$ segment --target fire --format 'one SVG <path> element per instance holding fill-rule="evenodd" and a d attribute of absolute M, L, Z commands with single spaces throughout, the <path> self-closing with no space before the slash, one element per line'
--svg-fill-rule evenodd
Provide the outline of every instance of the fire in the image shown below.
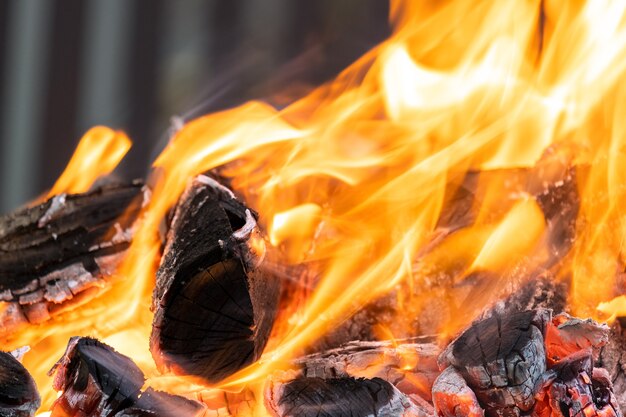
<path fill-rule="evenodd" d="M 159 225 L 192 176 L 216 169 L 260 216 L 273 257 L 283 263 L 310 265 L 316 276 L 313 289 L 293 297 L 292 314 L 276 325 L 270 349 L 260 361 L 226 380 L 212 390 L 259 390 L 266 377 L 368 303 L 392 293 L 399 305 L 391 334 L 402 337 L 423 331 L 416 323 L 434 301 L 447 305 L 453 315 L 442 314 L 434 329 L 444 336 L 454 334 L 505 291 L 547 271 L 571 283 L 570 304 L 574 314 L 603 318 L 624 311 L 623 297 L 609 302 L 619 294 L 616 278 L 624 263 L 626 188 L 626 124 L 622 121 L 626 102 L 626 5 L 608 0 L 569 1 L 545 0 L 481 2 L 458 0 L 444 2 L 391 0 L 392 36 L 341 73 L 337 78 L 280 111 L 258 101 L 193 120 L 182 127 L 154 163 L 152 195 L 127 258 L 118 272 L 121 281 L 108 293 L 68 317 L 25 332 L 12 343 L 34 345 L 25 362 L 43 391 L 50 383 L 43 374 L 62 353 L 70 335 L 95 335 L 137 361 L 154 385 L 187 395 L 199 382 L 158 375 L 147 350 L 151 321 L 150 298 L 160 254 Z M 50 193 L 85 191 L 97 177 L 110 171 L 130 146 L 124 134 L 97 127 L 85 136 L 67 169 Z M 562 186 L 572 171 L 577 175 L 573 189 L 581 197 L 573 224 L 575 240 L 571 248 L 552 248 L 563 237 L 541 198 L 546 188 Z M 440 226 L 455 194 L 476 173 L 481 172 L 469 206 L 457 214 L 466 221 Z M 55 395 L 45 391 L 44 411 Z M 83 169 L 96 166 L 100 170 L 87 173 Z"/>
<path fill-rule="evenodd" d="M 115 131 L 103 126 L 98 126 L 89 130 L 82 138 L 66 168 L 48 193 L 48 197 L 64 193 L 79 193 L 87 191 L 98 177 L 111 173 L 131 147 L 131 140 L 122 131 Z"/>

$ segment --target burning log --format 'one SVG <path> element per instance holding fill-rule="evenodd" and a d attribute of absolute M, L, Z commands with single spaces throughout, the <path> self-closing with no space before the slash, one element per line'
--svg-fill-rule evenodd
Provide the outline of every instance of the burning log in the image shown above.
<path fill-rule="evenodd" d="M 534 404 L 534 388 L 546 370 L 545 351 L 543 341 L 547 317 L 534 311 L 529 311 L 503 317 L 494 316 L 474 324 L 450 345 L 442 357 L 442 365 L 451 365 L 458 370 L 483 406 L 490 411 L 492 416 L 512 415 L 514 409 L 517 413 L 529 411 Z"/>
<path fill-rule="evenodd" d="M 622 414 L 613 393 L 611 382 L 607 371 L 603 369 L 593 368 L 593 360 L 591 350 L 577 352 L 560 362 L 552 369 L 549 383 L 538 395 L 538 400 L 533 415 L 539 417 L 566 417 L 580 415 L 588 416 L 621 417 Z"/>
<path fill-rule="evenodd" d="M 339 417 L 345 416 L 358 417 L 374 416 L 397 417 L 426 417 L 430 415 L 430 410 L 423 409 L 409 397 L 402 393 L 390 383 L 378 377 L 372 379 L 344 377 L 326 379 L 317 377 L 301 377 L 294 379 L 283 380 L 275 377 L 269 380 L 266 386 L 265 403 L 267 410 L 275 417 L 316 417 L 320 416 Z"/>
<path fill-rule="evenodd" d="M 80 415 L 87 417 L 91 416 L 142 417 L 154 416 L 165 417 L 194 416 L 199 415 L 203 409 L 202 405 L 194 401 L 150 389 L 141 392 L 145 379 L 143 373 L 129 358 L 118 353 L 108 346 L 94 339 L 77 337 L 71 339 L 66 352 L 50 372 L 54 374 L 53 388 L 61 393 L 51 408 L 51 417 L 59 417 Z"/>
<path fill-rule="evenodd" d="M 431 386 L 438 374 L 437 360 L 440 350 L 430 336 L 395 342 L 366 342 L 354 341 L 339 348 L 306 356 L 295 360 L 293 371 L 275 373 L 266 383 L 265 396 L 266 408 L 275 416 L 325 415 L 330 416 L 367 416 L 372 415 L 395 416 L 432 416 L 432 408 L 429 403 Z"/>
<path fill-rule="evenodd" d="M 52 316 L 91 298 L 106 286 L 129 245 L 132 238 L 132 226 L 143 204 L 143 185 L 136 182 L 129 185 L 114 185 L 104 186 L 84 194 L 68 195 L 58 195 L 37 206 L 25 208 L 0 218 L 0 300 L 4 305 L 0 318 L 0 334 L 7 335 L 22 324 L 44 322 Z"/>
<path fill-rule="evenodd" d="M 296 360 L 294 365 L 303 377 L 316 377 L 326 379 L 341 377 L 366 378 L 381 378 L 391 383 L 405 394 L 415 394 L 427 401 L 431 400 L 431 387 L 440 373 L 437 361 L 441 351 L 433 337 L 418 337 L 394 342 L 384 341 L 374 342 L 354 341 L 337 348 L 303 357 Z"/>
<path fill-rule="evenodd" d="M 548 310 L 534 310 L 504 315 L 496 314 L 475 323 L 450 344 L 440 359 L 442 367 L 447 366 L 434 384 L 433 397 L 438 416 L 453 417 L 461 409 L 470 416 L 510 416 L 529 415 L 543 417 L 568 417 L 582 413 L 587 416 L 622 416 L 606 370 L 593 368 L 593 349 L 599 349 L 607 340 L 608 328 L 588 320 L 578 320 L 565 315 L 559 315 L 551 319 Z"/>
<path fill-rule="evenodd" d="M 183 195 L 173 217 L 157 279 L 153 302 L 155 314 L 150 344 L 153 356 L 160 369 L 171 369 L 179 373 L 197 375 L 213 382 L 220 380 L 259 358 L 266 344 L 275 316 L 279 292 L 279 282 L 259 267 L 263 254 L 263 240 L 259 237 L 254 214 L 235 198 L 232 192 L 209 177 L 201 176 L 193 181 Z"/>
<path fill-rule="evenodd" d="M 40 397 L 34 381 L 28 372 L 16 358 L 9 353 L 4 352 L 0 352 L 0 416 L 7 417 L 29 417 L 34 415 L 40 405 Z"/>

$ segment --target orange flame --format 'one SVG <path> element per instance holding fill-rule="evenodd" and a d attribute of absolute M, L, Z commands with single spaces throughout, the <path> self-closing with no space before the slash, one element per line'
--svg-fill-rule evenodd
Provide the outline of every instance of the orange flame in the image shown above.
<path fill-rule="evenodd" d="M 432 328 L 446 336 L 458 331 L 505 292 L 548 269 L 571 286 L 570 302 L 575 315 L 606 316 L 624 311 L 623 298 L 597 306 L 619 295 L 618 274 L 624 263 L 626 184 L 626 125 L 622 120 L 626 98 L 626 5 L 608 0 L 569 1 L 565 0 L 505 0 L 496 2 L 391 0 L 392 36 L 341 73 L 336 79 L 280 111 L 257 101 L 186 123 L 154 163 L 158 173 L 151 200 L 124 264 L 118 272 L 125 280 L 88 308 L 98 312 L 72 324 L 69 333 L 96 335 L 138 361 L 154 383 L 173 392 L 188 393 L 189 386 L 179 378 L 159 377 L 146 351 L 151 319 L 148 308 L 160 247 L 158 225 L 177 200 L 190 178 L 213 168 L 232 180 L 232 187 L 259 213 L 272 250 L 283 263 L 313 265 L 318 277 L 312 292 L 303 290 L 304 299 L 294 299 L 293 315 L 285 317 L 262 359 L 212 388 L 237 391 L 248 385 L 256 392 L 270 373 L 283 366 L 366 304 L 385 296 L 397 302 L 393 334 L 403 338 Z M 541 200 L 551 186 L 563 185 L 559 173 L 565 164 L 577 173 L 573 192 L 579 193 L 581 204 L 573 223 L 574 243 L 570 253 L 549 254 L 551 242 L 561 238 Z M 469 192 L 470 203 L 444 227 L 441 221 L 444 210 L 457 203 L 454 192 L 475 172 L 493 172 L 498 179 Z M 51 356 L 59 357 L 69 334 L 54 323 L 19 341 L 47 339 Z M 428 327 L 425 312 L 438 305 L 438 319 Z M 37 345 L 26 363 L 37 374 Z M 538 186 L 541 190 L 532 196 L 528 189 Z"/>
<path fill-rule="evenodd" d="M 98 178 L 112 172 L 130 148 L 132 143 L 128 137 L 121 131 L 114 131 L 104 126 L 97 126 L 90 129 L 81 139 L 73 155 L 64 171 L 50 190 L 47 197 L 65 193 L 79 193 L 87 191 Z"/>

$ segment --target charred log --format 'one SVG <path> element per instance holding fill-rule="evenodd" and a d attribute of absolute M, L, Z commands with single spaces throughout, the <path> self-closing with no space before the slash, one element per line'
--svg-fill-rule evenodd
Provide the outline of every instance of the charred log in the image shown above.
<path fill-rule="evenodd" d="M 29 417 L 34 415 L 40 405 L 40 397 L 34 381 L 28 372 L 21 364 L 18 360 L 9 353 L 4 352 L 0 352 L 0 417 Z"/>
<path fill-rule="evenodd" d="M 395 388 L 391 383 L 379 378 L 370 379 L 345 377 L 327 379 L 316 377 L 300 377 L 285 382 L 275 379 L 269 379 L 266 388 L 265 402 L 267 410 L 275 417 L 367 417 L 371 416 L 388 417 L 428 417 L 428 411 L 421 409 L 415 402 Z"/>
<path fill-rule="evenodd" d="M 0 301 L 6 303 L 0 318 L 1 335 L 8 334 L 21 324 L 42 322 L 64 310 L 93 296 L 107 285 L 108 281 L 129 245 L 132 238 L 132 226 L 144 202 L 141 182 L 128 185 L 108 185 L 83 194 L 56 196 L 37 206 L 25 208 L 0 218 Z"/>
<path fill-rule="evenodd" d="M 87 417 L 112 416 L 118 417 L 131 416 L 156 416 L 163 417 L 196 416 L 202 411 L 202 406 L 194 401 L 149 389 L 143 392 L 141 390 L 145 380 L 143 373 L 129 358 L 118 353 L 110 347 L 94 339 L 86 338 L 72 338 L 64 355 L 51 371 L 54 375 L 53 388 L 61 393 L 51 408 L 51 416 L 70 416 L 78 415 Z"/>
<path fill-rule="evenodd" d="M 487 416 L 519 415 L 530 410 L 534 404 L 535 387 L 547 369 L 543 335 L 549 318 L 536 311 L 527 311 L 504 316 L 496 315 L 474 324 L 450 344 L 442 356 L 442 366 L 451 365 L 456 368 L 476 395 Z"/>
<path fill-rule="evenodd" d="M 622 416 L 607 370 L 594 368 L 594 354 L 600 354 L 600 348 L 608 342 L 608 327 L 589 320 L 581 320 L 561 313 L 553 318 L 547 309 L 503 314 L 495 313 L 490 317 L 474 323 L 444 350 L 440 360 L 442 366 L 448 366 L 435 382 L 433 389 L 433 398 L 438 416 L 451 417 L 459 414 L 477 416 L 511 416 L 530 415 L 540 417 L 603 416 Z"/>
<path fill-rule="evenodd" d="M 158 272 L 153 304 L 155 315 L 151 340 L 151 351 L 160 369 L 170 369 L 179 373 L 197 375 L 213 382 L 220 380 L 258 359 L 268 339 L 275 315 L 279 292 L 278 281 L 258 267 L 261 261 L 258 246 L 264 242 L 258 237 L 255 218 L 251 211 L 238 201 L 230 191 L 208 177 L 202 176 L 193 181 L 183 195 L 172 219 L 163 258 Z"/>
<path fill-rule="evenodd" d="M 431 387 L 440 373 L 437 362 L 441 351 L 433 337 L 420 337 L 412 339 L 400 340 L 393 343 L 382 341 L 376 342 L 354 341 L 337 348 L 303 357 L 296 360 L 295 365 L 303 377 L 330 379 L 341 377 L 366 378 L 378 377 L 391 383 L 405 394 L 414 394 L 430 402 L 431 397 Z"/>

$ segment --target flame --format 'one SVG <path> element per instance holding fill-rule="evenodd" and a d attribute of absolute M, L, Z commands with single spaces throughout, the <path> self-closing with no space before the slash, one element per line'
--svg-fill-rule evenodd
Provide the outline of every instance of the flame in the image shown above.
<path fill-rule="evenodd" d="M 190 121 L 181 128 L 154 163 L 153 196 L 119 274 L 123 279 L 109 293 L 62 322 L 27 331 L 18 342 L 40 341 L 27 356 L 26 365 L 35 375 L 42 375 L 37 354 L 59 358 L 70 334 L 98 336 L 138 362 L 154 384 L 175 393 L 188 393 L 198 382 L 158 375 L 146 350 L 151 320 L 148 308 L 160 250 L 158 226 L 193 176 L 216 169 L 260 216 L 273 256 L 283 263 L 309 266 L 316 275 L 310 291 L 298 291 L 275 329 L 269 349 L 259 361 L 215 386 L 207 397 L 218 398 L 222 390 L 242 391 L 245 386 L 258 394 L 264 380 L 367 304 L 383 298 L 394 299 L 396 312 L 388 332 L 399 338 L 434 330 L 446 337 L 453 335 L 506 292 L 547 271 L 570 284 L 570 306 L 576 315 L 597 317 L 624 312 L 623 298 L 617 278 L 624 265 L 626 186 L 626 125 L 623 121 L 626 99 L 626 5 L 608 0 L 503 0 L 498 2 L 391 0 L 392 35 L 329 82 L 281 110 L 256 101 Z M 564 186 L 564 171 L 576 173 L 571 192 L 578 194 L 580 208 L 564 210 L 578 199 L 565 198 L 549 211 L 550 191 Z M 551 247 L 571 231 L 562 228 L 566 211 L 578 216 L 571 221 L 573 244 L 562 250 Z M 84 190 L 93 178 L 79 186 L 62 185 L 50 192 Z M 99 127 L 99 136 L 118 142 L 118 134 Z M 425 314 L 436 307 L 436 320 Z M 85 163 L 78 156 L 69 165 Z M 46 383 L 44 377 L 37 377 L 41 389 Z M 463 197 L 470 203 L 455 208 Z"/>
<path fill-rule="evenodd" d="M 80 141 L 73 155 L 64 171 L 50 190 L 47 197 L 65 193 L 79 193 L 87 191 L 98 178 L 112 172 L 131 147 L 131 140 L 121 131 L 115 131 L 103 126 L 96 126 L 87 131 Z"/>

